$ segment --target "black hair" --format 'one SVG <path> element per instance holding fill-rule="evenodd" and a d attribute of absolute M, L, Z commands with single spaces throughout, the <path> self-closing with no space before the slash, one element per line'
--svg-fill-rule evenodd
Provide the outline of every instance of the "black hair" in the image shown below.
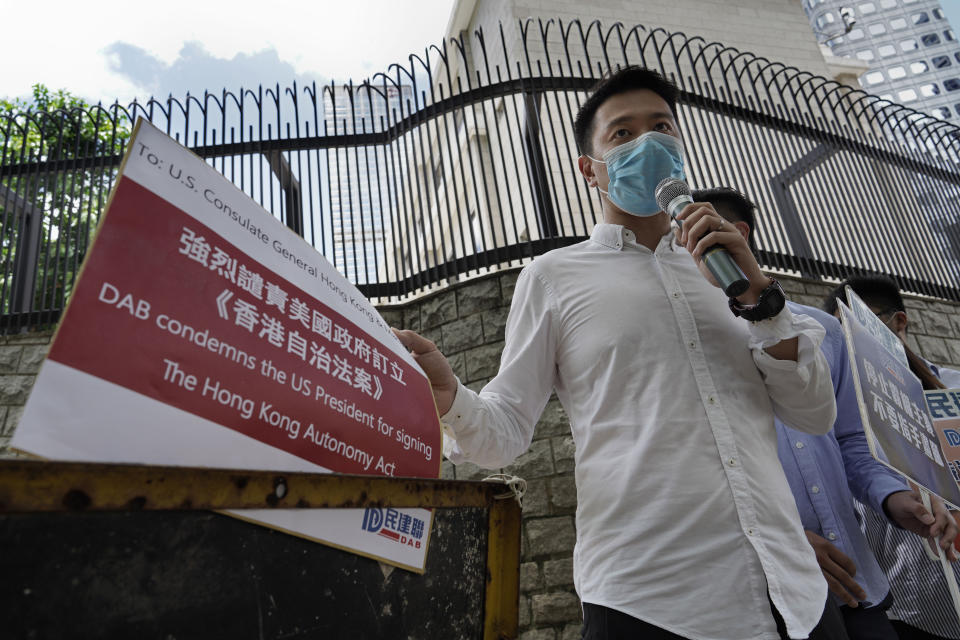
<path fill-rule="evenodd" d="M 903 300 L 896 283 L 890 277 L 879 275 L 850 276 L 833 290 L 824 301 L 824 310 L 832 315 L 836 313 L 838 306 L 838 300 L 848 303 L 845 288 L 848 284 L 857 295 L 869 305 L 878 308 L 881 314 L 888 313 L 892 311 L 905 311 Z"/>
<path fill-rule="evenodd" d="M 743 222 L 747 224 L 750 232 L 748 236 L 748 245 L 752 252 L 756 253 L 755 232 L 755 214 L 757 207 L 745 194 L 731 187 L 716 187 L 714 188 L 693 190 L 692 195 L 695 202 L 707 202 L 713 205 L 717 211 L 722 217 L 731 222 Z"/>
<path fill-rule="evenodd" d="M 905 312 L 905 306 L 897 285 L 890 277 L 877 275 L 850 276 L 830 293 L 824 303 L 824 310 L 835 315 L 838 307 L 838 299 L 848 304 L 845 288 L 848 284 L 860 298 L 870 306 L 878 309 L 878 316 L 894 312 Z M 934 375 L 925 361 L 904 344 L 904 349 L 910 369 L 920 380 L 925 390 L 946 388 L 944 384 Z"/>
<path fill-rule="evenodd" d="M 676 119 L 676 103 L 679 91 L 675 85 L 653 70 L 633 65 L 629 65 L 606 75 L 590 89 L 590 95 L 579 109 L 573 125 L 575 141 L 580 154 L 588 154 L 592 152 L 591 138 L 594 130 L 594 117 L 599 107 L 611 97 L 629 91 L 646 89 L 654 92 L 666 102 Z"/>

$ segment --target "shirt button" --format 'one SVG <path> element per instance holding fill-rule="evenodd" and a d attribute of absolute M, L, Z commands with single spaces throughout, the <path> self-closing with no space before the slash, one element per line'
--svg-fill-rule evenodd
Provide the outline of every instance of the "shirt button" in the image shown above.
<path fill-rule="evenodd" d="M 821 491 L 820 490 L 819 486 L 815 485 L 814 484 L 811 488 L 811 492 L 815 494 L 817 494 Z"/>
<path fill-rule="evenodd" d="M 696 342 L 694 341 L 690 341 L 688 344 L 689 348 L 693 349 L 696 348 Z"/>
<path fill-rule="evenodd" d="M 679 298 L 680 296 L 680 292 L 676 291 L 675 290 L 672 294 L 673 297 L 675 298 Z"/>
<path fill-rule="evenodd" d="M 755 533 L 754 529 L 751 528 L 747 530 L 747 534 L 751 536 L 753 536 Z"/>
<path fill-rule="evenodd" d="M 830 539 L 832 541 L 837 539 L 837 535 L 833 532 L 829 532 L 827 536 L 829 540 Z"/>
<path fill-rule="evenodd" d="M 729 466 L 736 466 L 736 461 L 734 458 L 730 458 L 728 461 Z"/>
<path fill-rule="evenodd" d="M 800 449 L 804 448 L 805 444 L 801 441 L 797 441 L 795 445 L 796 447 L 796 448 Z"/>
<path fill-rule="evenodd" d="M 711 404 L 715 404 L 715 397 L 711 396 L 709 397 L 708 398 L 708 402 Z"/>

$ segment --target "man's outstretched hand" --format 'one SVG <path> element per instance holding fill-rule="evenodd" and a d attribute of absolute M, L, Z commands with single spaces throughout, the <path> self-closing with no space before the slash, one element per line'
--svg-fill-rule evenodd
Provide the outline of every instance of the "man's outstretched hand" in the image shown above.
<path fill-rule="evenodd" d="M 400 330 L 393 328 L 394 333 L 428 376 L 439 414 L 442 416 L 448 412 L 454 401 L 458 386 L 458 382 L 449 363 L 433 342 L 410 330 Z"/>

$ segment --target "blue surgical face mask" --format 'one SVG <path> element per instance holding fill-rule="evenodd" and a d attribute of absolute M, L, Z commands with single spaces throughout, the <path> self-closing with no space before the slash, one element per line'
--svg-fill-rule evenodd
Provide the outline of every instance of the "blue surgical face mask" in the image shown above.
<path fill-rule="evenodd" d="M 609 180 L 608 191 L 601 190 L 617 207 L 630 214 L 643 217 L 653 215 L 661 211 L 655 197 L 656 186 L 665 178 L 674 178 L 685 180 L 684 167 L 684 154 L 681 141 L 676 137 L 657 131 L 652 131 L 643 134 L 631 141 L 613 148 L 604 154 L 602 160 L 590 159 L 606 164 Z"/>

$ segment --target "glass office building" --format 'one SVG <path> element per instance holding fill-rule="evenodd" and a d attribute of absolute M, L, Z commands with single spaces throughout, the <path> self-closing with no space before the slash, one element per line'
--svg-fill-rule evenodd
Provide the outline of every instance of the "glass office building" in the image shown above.
<path fill-rule="evenodd" d="M 804 7 L 818 40 L 827 44 L 835 55 L 859 59 L 870 65 L 870 69 L 859 77 L 862 87 L 871 93 L 945 120 L 960 122 L 960 46 L 938 0 L 804 0 Z M 849 32 L 844 33 L 852 17 L 855 22 Z"/>
<path fill-rule="evenodd" d="M 332 246 L 326 248 L 334 266 L 354 284 L 377 282 L 385 267 L 386 246 L 392 223 L 389 212 L 393 209 L 398 177 L 404 174 L 406 159 L 388 154 L 385 145 L 372 144 L 365 146 L 326 149 L 327 172 L 326 181 L 328 202 L 324 203 L 329 213 Z M 396 120 L 408 114 L 413 87 L 402 85 L 373 88 L 337 86 L 324 93 L 324 114 L 327 135 L 358 135 L 383 131 L 396 124 Z"/>

